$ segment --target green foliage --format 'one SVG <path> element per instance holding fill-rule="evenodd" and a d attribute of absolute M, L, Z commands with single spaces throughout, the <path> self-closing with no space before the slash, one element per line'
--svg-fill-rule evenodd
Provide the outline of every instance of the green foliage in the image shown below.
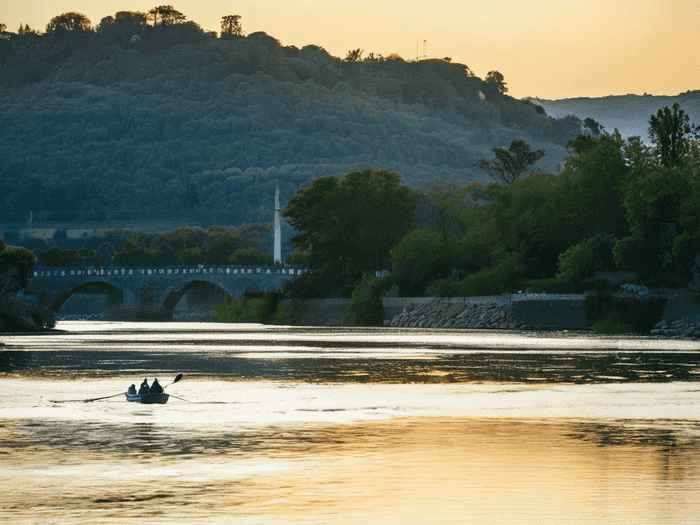
<path fill-rule="evenodd" d="M 634 331 L 632 325 L 628 324 L 622 323 L 612 318 L 606 318 L 596 322 L 592 325 L 592 329 L 598 334 L 613 335 L 620 335 L 629 333 Z"/>
<path fill-rule="evenodd" d="M 526 282 L 524 291 L 529 292 L 556 294 L 580 294 L 589 291 L 611 292 L 616 291 L 619 287 L 604 279 L 585 279 L 577 281 L 562 280 L 559 276 L 554 278 L 532 279 Z"/>
<path fill-rule="evenodd" d="M 676 235 L 684 233 L 679 223 L 683 205 L 694 192 L 690 180 L 695 177 L 691 166 L 686 165 L 675 168 L 658 166 L 647 171 L 630 183 L 624 202 L 627 220 L 630 225 L 630 234 L 619 242 L 615 249 L 615 262 L 621 269 L 645 272 L 661 272 L 668 261 L 663 251 L 669 251 L 668 255 L 672 255 L 670 249 L 661 247 L 660 238 L 662 224 L 673 223 Z M 691 210 L 691 216 L 698 214 Z"/>
<path fill-rule="evenodd" d="M 600 333 L 610 333 L 603 330 L 621 330 L 626 328 L 631 332 L 648 333 L 661 318 L 667 302 L 667 298 L 655 298 L 641 299 L 626 297 L 614 297 L 609 291 L 587 296 L 584 303 L 584 307 L 587 323 Z"/>
<path fill-rule="evenodd" d="M 178 263 L 185 266 L 192 266 L 203 263 L 203 257 L 201 249 L 198 247 L 193 247 L 191 248 L 184 248 L 179 252 L 178 257 Z"/>
<path fill-rule="evenodd" d="M 354 326 L 383 326 L 384 314 L 382 299 L 382 294 L 388 291 L 393 285 L 395 280 L 390 276 L 386 276 L 379 278 L 375 278 L 369 271 L 363 275 L 361 282 L 355 288 L 352 293 L 350 302 L 344 313 L 344 320 L 347 325 Z"/>
<path fill-rule="evenodd" d="M 463 210 L 475 206 L 473 195 L 480 183 L 474 183 L 470 185 L 463 185 L 455 180 L 445 181 L 436 177 L 418 201 L 414 218 L 414 228 L 424 227 L 439 231 L 446 242 L 451 242 L 455 236 L 464 232 L 464 223 L 459 219 Z"/>
<path fill-rule="evenodd" d="M 529 145 L 523 140 L 513 140 L 510 144 L 509 149 L 495 148 L 492 150 L 496 157 L 494 160 L 479 160 L 476 165 L 487 173 L 495 182 L 507 185 L 512 183 L 519 179 L 526 171 L 531 166 L 544 156 L 544 150 L 531 151 Z"/>
<path fill-rule="evenodd" d="M 211 227 L 206 236 L 203 255 L 206 264 L 223 265 L 227 264 L 230 256 L 238 249 L 242 247 L 243 243 L 236 230 L 220 228 L 217 230 Z"/>
<path fill-rule="evenodd" d="M 612 236 L 603 236 L 597 235 L 594 237 L 583 241 L 578 244 L 571 247 L 563 253 L 559 255 L 559 269 L 558 278 L 562 280 L 572 280 L 576 281 L 590 277 L 597 271 L 610 270 L 614 269 L 613 262 L 613 249 L 617 240 Z"/>
<path fill-rule="evenodd" d="M 77 251 L 70 249 L 62 249 L 56 245 L 54 245 L 38 253 L 38 261 L 44 266 L 51 268 L 64 268 L 72 266 L 77 262 Z"/>
<path fill-rule="evenodd" d="M 29 304 L 25 301 L 15 297 L 4 291 L 0 291 L 0 332 L 27 332 L 50 328 L 54 328 L 56 321 L 55 314 L 48 309 L 40 309 L 33 305 Z"/>
<path fill-rule="evenodd" d="M 116 253 L 113 259 L 114 266 L 149 266 L 162 264 L 160 257 L 163 252 L 161 250 L 147 249 L 140 247 L 135 238 L 127 238 L 124 242 L 120 251 Z"/>
<path fill-rule="evenodd" d="M 689 150 L 689 143 L 685 136 L 693 131 L 694 126 L 690 125 L 688 116 L 676 102 L 670 110 L 667 106 L 658 110 L 657 114 L 650 117 L 649 124 L 649 136 L 654 143 L 662 165 L 668 168 L 677 167 Z"/>
<path fill-rule="evenodd" d="M 580 135 L 566 145 L 574 152 L 566 161 L 566 169 L 560 178 L 563 184 L 561 202 L 567 209 L 569 219 L 572 223 L 581 225 L 582 233 L 589 238 L 597 233 L 625 236 L 628 228 L 623 205 L 624 194 L 630 175 L 630 169 L 625 158 L 624 148 L 625 144 L 618 133 L 595 138 L 588 135 Z"/>
<path fill-rule="evenodd" d="M 274 292 L 267 292 L 261 296 L 247 296 L 243 299 L 233 299 L 225 296 L 223 303 L 213 305 L 214 310 L 217 312 L 218 321 L 225 322 L 262 323 L 268 323 L 276 319 L 277 304 L 280 296 Z"/>
<path fill-rule="evenodd" d="M 286 262 L 291 265 L 308 265 L 309 255 L 305 253 L 299 251 L 295 251 L 288 256 Z"/>
<path fill-rule="evenodd" d="M 470 214 L 479 221 L 478 228 L 482 231 L 481 238 L 488 239 L 491 245 L 490 252 L 492 259 L 498 259 L 504 252 L 516 252 L 522 255 L 522 268 L 527 278 L 536 278 L 555 275 L 558 255 L 570 246 L 572 238 L 580 237 L 578 225 L 569 221 L 566 208 L 561 205 L 562 183 L 556 176 L 547 174 L 533 174 L 522 180 L 508 186 L 492 184 L 486 189 L 487 195 L 495 201 L 486 206 L 481 217 L 477 214 Z"/>
<path fill-rule="evenodd" d="M 298 250 L 309 253 L 309 266 L 312 276 L 305 275 L 294 283 L 292 293 L 299 297 L 329 296 L 334 293 L 347 297 L 365 272 L 390 268 L 390 250 L 405 234 L 411 222 L 419 192 L 402 185 L 398 174 L 387 170 L 366 170 L 347 173 L 342 180 L 337 177 L 322 177 L 314 180 L 310 187 L 298 190 L 297 194 L 290 200 L 282 215 L 288 218 L 293 228 L 300 233 L 291 239 L 292 245 Z"/>
<path fill-rule="evenodd" d="M 262 266 L 272 266 L 273 262 L 273 255 L 270 253 L 264 253 L 254 248 L 250 248 L 248 249 L 244 249 L 236 250 L 228 259 L 229 263 L 236 265 L 249 266 L 259 265 Z"/>
<path fill-rule="evenodd" d="M 436 282 L 431 288 L 434 295 L 444 297 L 459 297 L 476 296 L 499 295 L 516 291 L 522 288 L 524 283 L 522 267 L 519 253 L 508 253 L 494 265 L 469 275 L 461 280 L 450 277 Z"/>
<path fill-rule="evenodd" d="M 426 229 L 413 231 L 403 238 L 391 251 L 392 273 L 399 288 L 402 296 L 423 296 L 426 285 L 438 275 L 451 272 L 453 265 L 453 259 L 448 245 L 439 232 Z"/>
<path fill-rule="evenodd" d="M 27 287 L 28 280 L 31 278 L 34 266 L 37 260 L 33 253 L 28 249 L 20 247 L 3 247 L 0 251 L 0 290 L 6 292 L 15 293 Z"/>

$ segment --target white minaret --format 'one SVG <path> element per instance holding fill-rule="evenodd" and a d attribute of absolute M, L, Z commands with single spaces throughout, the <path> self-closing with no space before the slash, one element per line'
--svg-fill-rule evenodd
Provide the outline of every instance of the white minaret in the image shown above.
<path fill-rule="evenodd" d="M 276 264 L 282 264 L 281 255 L 281 237 L 280 216 L 279 193 L 278 187 L 277 189 L 276 187 L 275 200 L 274 232 L 274 243 L 273 262 Z"/>

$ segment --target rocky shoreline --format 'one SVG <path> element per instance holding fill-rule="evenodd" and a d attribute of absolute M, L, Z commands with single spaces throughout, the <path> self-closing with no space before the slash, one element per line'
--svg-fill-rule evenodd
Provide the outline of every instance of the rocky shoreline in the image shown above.
<path fill-rule="evenodd" d="M 693 316 L 684 316 L 679 319 L 672 321 L 662 320 L 654 326 L 650 333 L 652 335 L 662 336 L 675 339 L 700 339 L 700 314 Z"/>
<path fill-rule="evenodd" d="M 412 328 L 432 328 L 514 330 L 538 330 L 559 329 L 562 327 L 548 326 L 540 324 L 527 324 L 520 319 L 513 303 L 499 304 L 492 302 L 473 303 L 463 302 L 452 302 L 446 299 L 437 299 L 427 303 L 405 307 L 401 313 L 384 322 L 384 326 Z M 676 319 L 662 319 L 654 327 L 648 335 L 666 338 L 700 340 L 700 314 L 696 315 L 686 315 Z"/>
<path fill-rule="evenodd" d="M 513 303 L 498 306 L 495 302 L 488 302 L 475 304 L 467 303 L 454 303 L 438 300 L 436 303 L 432 302 L 413 309 L 404 308 L 403 312 L 384 324 L 393 327 L 438 328 L 490 329 L 528 329 L 532 327 L 517 320 L 513 314 Z"/>

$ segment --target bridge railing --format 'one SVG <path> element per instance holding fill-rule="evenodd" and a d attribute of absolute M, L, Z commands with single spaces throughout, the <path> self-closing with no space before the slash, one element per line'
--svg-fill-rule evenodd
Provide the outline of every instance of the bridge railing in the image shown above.
<path fill-rule="evenodd" d="M 33 272 L 33 278 L 61 277 L 74 278 L 79 277 L 100 276 L 127 277 L 132 276 L 169 275 L 279 275 L 301 275 L 309 271 L 304 268 L 271 266 L 205 266 L 201 265 L 193 267 L 112 267 L 102 268 L 88 267 L 55 269 L 38 267 Z"/>

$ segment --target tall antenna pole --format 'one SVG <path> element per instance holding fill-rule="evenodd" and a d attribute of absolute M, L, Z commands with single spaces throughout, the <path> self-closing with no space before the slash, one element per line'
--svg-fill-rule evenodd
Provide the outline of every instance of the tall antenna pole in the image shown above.
<path fill-rule="evenodd" d="M 280 216 L 279 193 L 278 187 L 276 188 L 275 199 L 274 231 L 274 247 L 273 260 L 274 264 L 281 264 L 281 237 Z"/>

